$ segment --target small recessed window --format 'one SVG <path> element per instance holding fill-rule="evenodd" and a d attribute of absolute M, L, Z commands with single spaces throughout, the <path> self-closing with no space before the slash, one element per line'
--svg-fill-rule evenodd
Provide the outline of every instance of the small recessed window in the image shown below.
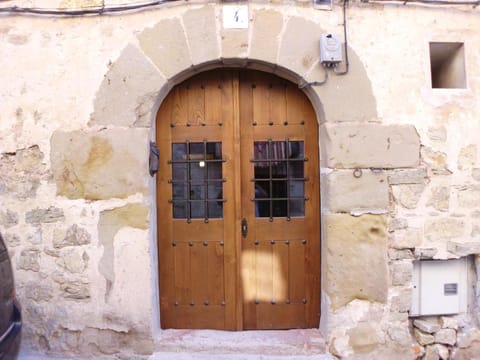
<path fill-rule="evenodd" d="M 466 78 L 464 52 L 464 44 L 457 42 L 431 42 L 429 47 L 430 53 L 431 76 L 432 88 L 450 89 L 457 88 L 466 88 Z"/>

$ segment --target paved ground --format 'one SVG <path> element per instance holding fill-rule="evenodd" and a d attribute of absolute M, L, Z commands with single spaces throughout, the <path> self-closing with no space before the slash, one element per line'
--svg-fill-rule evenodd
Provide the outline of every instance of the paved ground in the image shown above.
<path fill-rule="evenodd" d="M 324 339 L 317 329 L 301 329 L 299 330 L 269 331 L 249 331 L 237 332 L 206 330 L 164 330 L 155 338 L 154 354 L 143 359 L 154 360 L 335 360 L 333 356 L 327 353 Z M 84 358 L 54 355 L 47 355 L 36 353 L 23 349 L 18 360 L 84 360 Z M 119 357 L 113 355 L 109 356 L 95 357 L 95 360 L 112 360 L 116 359 L 129 360 L 128 356 Z M 134 357 L 135 360 L 140 357 Z"/>

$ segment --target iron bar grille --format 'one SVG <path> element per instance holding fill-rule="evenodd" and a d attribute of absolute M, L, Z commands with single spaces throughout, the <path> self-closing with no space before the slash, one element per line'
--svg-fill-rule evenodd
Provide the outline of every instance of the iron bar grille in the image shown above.
<path fill-rule="evenodd" d="M 304 145 L 303 141 L 292 141 L 288 140 L 282 141 L 273 141 L 271 140 L 254 142 L 254 157 L 251 161 L 254 165 L 254 178 L 250 180 L 254 183 L 255 192 L 255 196 L 252 200 L 255 205 L 255 213 L 256 217 L 267 217 L 272 221 L 274 217 L 286 217 L 288 221 L 292 217 L 305 216 L 305 182 L 309 180 L 304 174 L 304 163 L 308 160 L 304 155 Z"/>
<path fill-rule="evenodd" d="M 172 166 L 172 177 L 169 181 L 172 185 L 172 197 L 169 201 L 173 206 L 173 218 L 178 219 L 185 219 L 189 222 L 193 219 L 198 219 L 203 218 L 206 223 L 211 218 L 223 218 L 223 204 L 226 200 L 223 196 L 223 184 L 226 180 L 222 176 L 222 164 L 225 160 L 222 157 L 222 146 L 221 142 L 191 142 L 187 141 L 183 143 L 172 143 L 172 159 L 168 161 Z"/>

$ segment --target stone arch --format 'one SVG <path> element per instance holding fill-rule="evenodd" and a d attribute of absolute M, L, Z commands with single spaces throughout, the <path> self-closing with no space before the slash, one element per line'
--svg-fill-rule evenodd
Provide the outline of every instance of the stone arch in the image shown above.
<path fill-rule="evenodd" d="M 224 30 L 221 25 L 221 4 L 179 6 L 174 12 L 165 9 L 165 18 L 139 32 L 122 51 L 116 60 L 109 64 L 104 78 L 97 91 L 89 123 L 91 127 L 102 126 L 144 129 L 144 133 L 153 136 L 156 113 L 162 101 L 173 87 L 196 73 L 220 67 L 237 67 L 254 69 L 272 73 L 298 84 L 323 79 L 324 74 L 319 62 L 318 40 L 321 33 L 327 32 L 321 25 L 318 19 L 312 20 L 292 14 L 286 5 L 251 5 L 251 26 L 244 30 Z M 326 122 L 365 122 L 377 119 L 376 102 L 366 70 L 353 48 L 349 46 L 350 71 L 347 76 L 332 76 L 328 83 L 319 87 L 307 86 L 304 90 L 315 110 L 319 124 Z M 325 154 L 324 145 L 328 137 L 325 132 L 319 131 L 320 153 Z M 138 175 L 148 180 L 148 168 Z M 320 156 L 320 166 L 324 167 L 325 156 Z M 146 152 L 149 139 L 147 135 L 144 142 Z M 152 262 L 152 272 L 155 267 L 156 257 Z"/>

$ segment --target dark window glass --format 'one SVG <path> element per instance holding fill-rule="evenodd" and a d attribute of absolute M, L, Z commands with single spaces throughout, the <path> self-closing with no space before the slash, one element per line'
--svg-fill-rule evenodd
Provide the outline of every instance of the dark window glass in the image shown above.
<path fill-rule="evenodd" d="M 223 191 L 222 168 L 222 150 L 221 143 L 217 142 L 202 142 L 190 143 L 172 143 L 172 193 L 173 217 L 177 219 L 190 219 L 203 218 L 207 220 L 210 218 L 223 218 Z"/>
<path fill-rule="evenodd" d="M 304 177 L 304 145 L 303 141 L 290 141 L 266 141 L 254 142 L 254 174 L 255 198 L 254 200 L 256 217 L 280 217 L 305 216 L 305 190 L 304 183 L 306 180 Z"/>

